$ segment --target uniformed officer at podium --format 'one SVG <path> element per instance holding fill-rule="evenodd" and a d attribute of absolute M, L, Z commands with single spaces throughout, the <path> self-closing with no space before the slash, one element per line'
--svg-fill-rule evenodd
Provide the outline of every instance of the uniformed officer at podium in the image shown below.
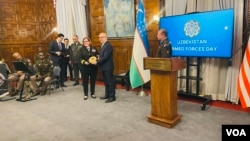
<path fill-rule="evenodd" d="M 160 29 L 157 34 L 157 38 L 160 42 L 160 44 L 157 51 L 156 57 L 163 58 L 171 58 L 172 56 L 172 48 L 170 40 L 169 42 L 167 31 L 164 29 Z"/>

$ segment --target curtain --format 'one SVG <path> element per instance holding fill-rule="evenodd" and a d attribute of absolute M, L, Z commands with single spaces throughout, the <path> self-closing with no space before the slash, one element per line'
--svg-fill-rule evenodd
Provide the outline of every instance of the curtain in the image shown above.
<path fill-rule="evenodd" d="M 82 43 L 82 39 L 87 36 L 88 36 L 87 25 L 86 19 L 86 15 L 85 8 L 86 4 L 85 0 L 72 0 L 72 6 L 72 11 L 74 22 L 76 34 L 78 35 L 80 43 L 81 41 Z M 71 0 L 68 0 L 70 1 L 71 1 Z"/>
<path fill-rule="evenodd" d="M 66 39 L 67 38 L 69 38 L 70 43 L 74 42 L 71 39 L 74 34 L 78 35 L 80 43 L 83 38 L 83 37 L 88 36 L 86 19 L 86 15 L 85 8 L 86 4 L 85 0 L 57 0 L 56 2 L 56 6 L 57 26 L 57 32 L 59 33 L 63 33 Z"/>
<path fill-rule="evenodd" d="M 243 16 L 244 4 L 244 0 L 239 0 L 238 2 L 234 1 L 235 18 L 234 33 L 234 43 L 233 54 L 232 61 L 231 59 L 232 64 L 228 70 L 227 77 L 228 81 L 227 82 L 228 84 L 225 90 L 225 99 L 232 102 L 236 104 L 238 104 L 239 99 L 237 93 L 237 79 L 239 74 L 239 70 L 241 63 L 242 59 L 242 55 L 243 31 Z"/>
<path fill-rule="evenodd" d="M 199 12 L 217 10 L 232 8 L 234 8 L 234 28 L 233 51 L 233 55 L 231 59 L 211 58 L 202 58 L 201 73 L 200 75 L 203 79 L 200 86 L 200 94 L 211 95 L 213 100 L 217 100 L 230 101 L 234 103 L 238 103 L 238 99 L 236 86 L 236 82 L 238 75 L 241 62 L 242 55 L 240 49 L 241 51 L 243 24 L 243 6 L 244 2 L 245 1 L 241 0 L 236 1 L 232 0 L 176 0 L 165 0 L 165 6 L 166 16 L 177 15 L 193 12 Z M 178 89 L 185 89 L 185 80 L 178 79 Z M 181 71 L 180 70 L 179 74 L 184 74 L 186 70 L 185 69 Z M 195 75 L 196 70 L 191 71 L 191 75 Z M 191 85 L 191 89 L 195 91 L 195 85 Z"/>

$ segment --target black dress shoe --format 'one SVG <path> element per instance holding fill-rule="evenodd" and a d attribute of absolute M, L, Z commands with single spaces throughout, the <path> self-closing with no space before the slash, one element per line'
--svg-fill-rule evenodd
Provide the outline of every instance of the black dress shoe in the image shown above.
<path fill-rule="evenodd" d="M 87 100 L 88 98 L 88 96 L 84 96 L 84 98 L 82 99 Z"/>
<path fill-rule="evenodd" d="M 111 99 L 111 98 L 107 100 L 106 99 L 105 103 L 109 103 L 115 101 L 116 99 L 115 98 Z"/>
<path fill-rule="evenodd" d="M 79 83 L 77 82 L 72 85 L 74 86 L 79 85 Z"/>
<path fill-rule="evenodd" d="M 110 99 L 106 96 L 102 97 L 100 97 L 101 100 L 108 99 Z"/>
<path fill-rule="evenodd" d="M 97 97 L 93 94 L 90 96 L 95 99 Z"/>

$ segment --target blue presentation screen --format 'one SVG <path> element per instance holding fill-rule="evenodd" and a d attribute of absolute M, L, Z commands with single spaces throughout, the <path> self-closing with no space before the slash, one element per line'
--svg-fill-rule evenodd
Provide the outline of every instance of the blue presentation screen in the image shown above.
<path fill-rule="evenodd" d="M 225 9 L 227 10 L 222 10 L 205 12 L 188 14 L 183 15 L 173 16 L 164 17 L 160 18 L 160 28 L 166 29 L 168 33 L 169 39 L 172 45 L 173 56 L 181 56 L 186 57 L 190 56 L 195 57 L 213 57 L 230 58 L 232 55 L 233 33 L 233 25 L 234 13 L 233 9 Z"/>

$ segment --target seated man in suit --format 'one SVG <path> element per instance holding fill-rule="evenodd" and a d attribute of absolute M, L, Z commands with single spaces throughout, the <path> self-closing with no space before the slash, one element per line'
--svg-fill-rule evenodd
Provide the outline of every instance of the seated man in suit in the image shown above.
<path fill-rule="evenodd" d="M 22 90 L 22 87 L 24 82 L 25 76 L 26 76 L 27 79 L 29 76 L 30 75 L 26 75 L 24 74 L 26 73 L 18 70 L 15 70 L 19 68 L 14 68 L 14 73 L 10 74 L 9 73 L 8 80 L 8 87 L 9 95 L 12 96 L 16 95 L 16 94 Z M 33 67 L 31 62 L 30 59 L 26 58 L 24 58 L 19 54 L 21 53 L 16 52 L 12 54 L 16 61 L 19 61 L 24 63 L 28 69 L 33 70 Z M 17 87 L 15 89 L 13 83 L 16 81 L 18 81 Z"/>
<path fill-rule="evenodd" d="M 53 71 L 53 64 L 51 60 L 49 59 L 45 59 L 45 54 L 44 52 L 40 52 L 39 55 L 40 59 L 35 62 L 35 75 L 31 76 L 30 78 L 30 82 L 32 87 L 31 87 L 33 91 L 34 92 L 32 96 L 39 95 L 37 94 L 45 95 L 46 93 L 47 88 L 50 80 L 51 80 Z M 38 80 L 43 80 L 42 84 L 42 88 L 40 91 L 39 89 L 36 81 Z"/>

